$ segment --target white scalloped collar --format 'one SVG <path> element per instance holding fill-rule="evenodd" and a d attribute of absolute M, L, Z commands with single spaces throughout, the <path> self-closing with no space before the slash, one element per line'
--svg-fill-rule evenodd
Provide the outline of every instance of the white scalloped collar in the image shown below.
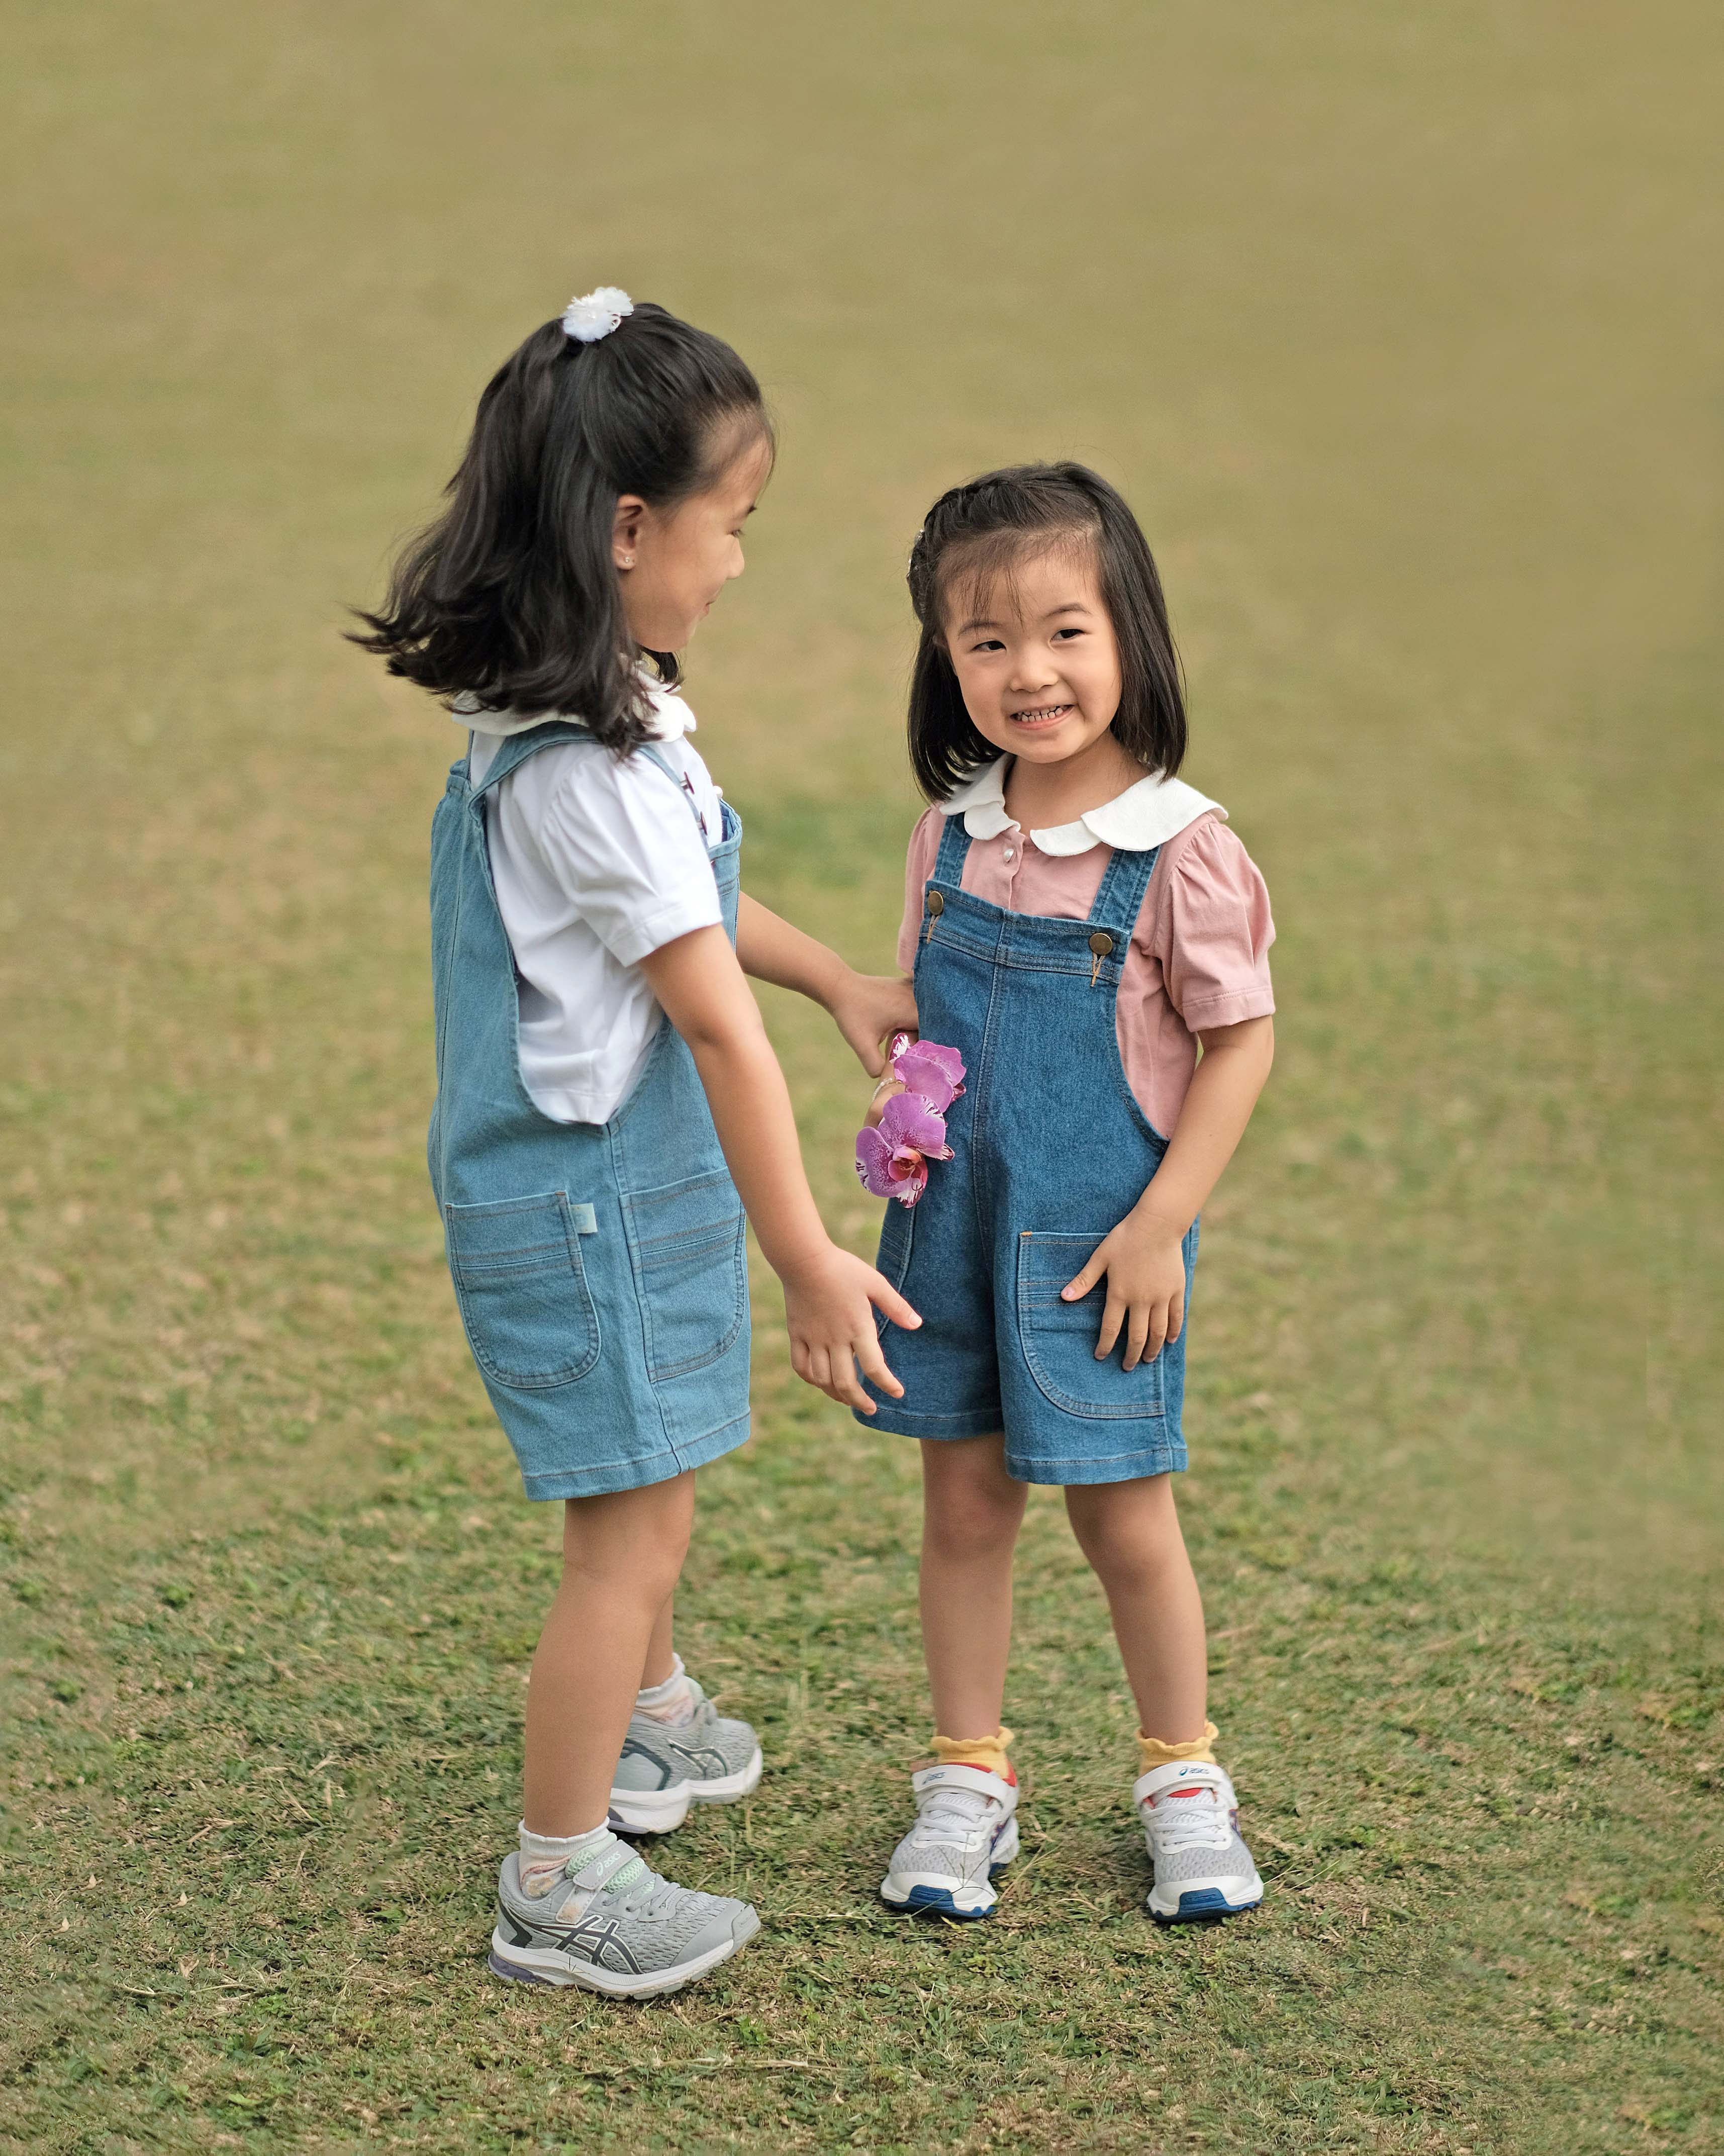
<path fill-rule="evenodd" d="M 1110 801 L 1060 826 L 1030 830 L 1029 836 L 1042 853 L 1060 857 L 1083 854 L 1100 842 L 1119 850 L 1147 850 L 1162 844 L 1207 813 L 1227 818 L 1226 809 L 1180 779 L 1164 779 L 1152 773 Z M 940 805 L 943 815 L 963 814 L 966 831 L 972 839 L 990 839 L 1019 828 L 1006 812 L 1003 796 L 1006 757 L 990 762 Z"/>

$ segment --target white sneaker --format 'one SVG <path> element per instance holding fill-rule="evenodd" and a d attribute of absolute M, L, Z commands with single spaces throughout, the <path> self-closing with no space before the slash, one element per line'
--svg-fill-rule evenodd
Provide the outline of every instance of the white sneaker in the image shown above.
<path fill-rule="evenodd" d="M 998 1899 L 992 1876 L 1017 1856 L 1019 1844 L 1015 1813 L 1018 1792 L 1015 1784 L 994 1773 L 966 1764 L 931 1766 L 911 1776 L 918 1807 L 918 1823 L 896 1848 L 880 1890 L 883 1901 L 897 1910 L 968 1920 L 993 1915 Z"/>
<path fill-rule="evenodd" d="M 1237 1800 L 1229 1777 L 1219 1765 L 1206 1762 L 1179 1762 L 1157 1767 L 1140 1777 L 1132 1789 L 1156 1874 L 1147 1906 L 1152 1917 L 1162 1923 L 1224 1917 L 1258 1906 L 1265 1891 L 1250 1852 L 1239 1833 Z"/>

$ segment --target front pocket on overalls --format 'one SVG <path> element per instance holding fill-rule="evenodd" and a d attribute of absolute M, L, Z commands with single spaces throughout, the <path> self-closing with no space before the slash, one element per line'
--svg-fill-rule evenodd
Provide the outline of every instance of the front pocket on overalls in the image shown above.
<path fill-rule="evenodd" d="M 458 1303 L 475 1358 L 485 1375 L 510 1388 L 541 1389 L 572 1383 L 591 1371 L 600 1354 L 599 1327 L 567 1194 L 558 1192 L 484 1204 L 447 1204 L 444 1209 L 448 1255 Z"/>
<path fill-rule="evenodd" d="M 735 1343 L 747 1310 L 745 1217 L 731 1176 L 721 1171 L 628 1195 L 624 1200 L 641 1282 L 649 1373 L 655 1381 L 680 1377 L 716 1360 Z"/>
<path fill-rule="evenodd" d="M 1106 1281 L 1080 1300 L 1064 1301 L 1060 1291 L 1079 1272 L 1105 1238 L 1105 1233 L 1021 1233 L 1017 1242 L 1017 1318 L 1024 1359 L 1039 1389 L 1053 1404 L 1075 1414 L 1101 1419 L 1161 1416 L 1165 1413 L 1162 1357 L 1128 1372 L 1123 1367 L 1124 1332 L 1107 1358 L 1098 1361 L 1095 1354 L 1106 1304 Z"/>

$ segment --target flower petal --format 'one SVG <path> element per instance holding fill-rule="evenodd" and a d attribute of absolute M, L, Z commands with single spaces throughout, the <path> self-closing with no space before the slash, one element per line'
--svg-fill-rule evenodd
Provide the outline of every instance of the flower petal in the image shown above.
<path fill-rule="evenodd" d="M 945 1146 L 946 1132 L 943 1119 L 921 1096 L 912 1091 L 895 1096 L 885 1104 L 879 1129 L 888 1145 L 894 1148 L 906 1145 L 925 1152 L 937 1151 Z"/>
<path fill-rule="evenodd" d="M 855 1163 L 859 1179 L 872 1195 L 885 1197 L 894 1195 L 896 1187 L 890 1174 L 892 1148 L 877 1129 L 866 1127 L 857 1134 Z"/>
<path fill-rule="evenodd" d="M 913 1207 L 923 1194 L 926 1186 L 927 1176 L 926 1164 L 918 1158 L 911 1173 L 893 1183 L 891 1194 L 906 1207 Z"/>
<path fill-rule="evenodd" d="M 966 1067 L 959 1051 L 926 1041 L 918 1041 L 907 1047 L 895 1060 L 894 1067 L 909 1091 L 921 1095 L 936 1112 L 942 1112 L 962 1089 Z"/>

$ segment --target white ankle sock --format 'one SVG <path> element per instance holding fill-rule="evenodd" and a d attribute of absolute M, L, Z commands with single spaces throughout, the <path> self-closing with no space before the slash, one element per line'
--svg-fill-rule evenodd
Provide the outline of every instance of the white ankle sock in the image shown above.
<path fill-rule="evenodd" d="M 572 1837 L 542 1836 L 530 1831 L 522 1822 L 519 1829 L 519 1868 L 522 1891 L 531 1896 L 546 1895 L 572 1862 L 576 1870 L 602 1851 L 613 1838 L 603 1820 L 598 1827 Z"/>
<path fill-rule="evenodd" d="M 680 1656 L 673 1656 L 673 1673 L 659 1685 L 640 1690 L 637 1695 L 635 1711 L 666 1727 L 683 1727 L 693 1718 L 695 1703 L 693 1688 Z"/>

